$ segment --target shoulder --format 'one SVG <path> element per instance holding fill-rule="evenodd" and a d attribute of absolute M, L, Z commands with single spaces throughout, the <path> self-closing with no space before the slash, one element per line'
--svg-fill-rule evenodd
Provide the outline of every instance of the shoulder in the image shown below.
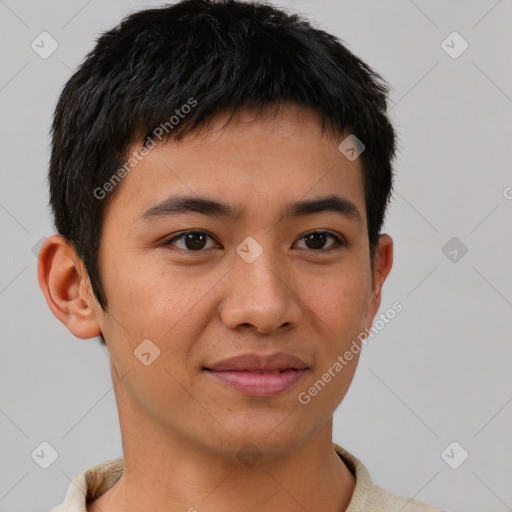
<path fill-rule="evenodd" d="M 375 484 L 372 480 L 368 471 L 361 461 L 349 452 L 334 442 L 333 447 L 356 478 L 356 485 L 349 506 L 345 512 L 446 512 L 440 509 L 414 499 L 404 497 L 389 491 Z"/>
<path fill-rule="evenodd" d="M 121 457 L 102 462 L 90 468 L 74 477 L 68 488 L 64 502 L 50 510 L 50 512 L 86 512 L 86 505 L 91 502 L 109 489 L 121 477 L 124 467 L 124 458 Z"/>
<path fill-rule="evenodd" d="M 402 512 L 443 512 L 442 510 L 420 501 L 411 498 L 407 498 L 389 491 L 375 484 L 374 483 L 367 497 L 367 505 L 363 512 L 393 512 L 399 510 Z"/>

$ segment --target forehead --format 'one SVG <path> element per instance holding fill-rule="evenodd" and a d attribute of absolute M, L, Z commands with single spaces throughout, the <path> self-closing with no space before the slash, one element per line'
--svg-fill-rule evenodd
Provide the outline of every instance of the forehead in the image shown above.
<path fill-rule="evenodd" d="M 108 207 L 112 214 L 127 214 L 134 220 L 151 207 L 172 194 L 209 197 L 231 203 L 239 210 L 250 207 L 294 202 L 311 196 L 338 193 L 351 198 L 364 215 L 364 196 L 361 158 L 350 162 L 337 148 L 344 136 L 337 137 L 327 131 L 322 132 L 322 122 L 319 114 L 291 105 L 280 108 L 259 114 L 249 109 L 239 110 L 233 115 L 224 111 L 213 117 L 204 125 L 179 141 L 170 140 L 155 145 L 124 178 Z M 129 155 L 139 150 L 141 143 L 130 147 Z"/>

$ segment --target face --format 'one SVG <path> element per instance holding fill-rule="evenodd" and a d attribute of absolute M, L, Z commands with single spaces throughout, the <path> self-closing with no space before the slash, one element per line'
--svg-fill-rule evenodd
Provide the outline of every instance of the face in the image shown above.
<path fill-rule="evenodd" d="M 348 390 L 357 363 L 358 352 L 340 368 L 335 365 L 370 324 L 378 308 L 380 287 L 390 267 L 389 242 L 387 259 L 377 256 L 375 280 L 371 273 L 361 161 L 350 161 L 337 149 L 340 141 L 321 133 L 319 117 L 289 106 L 274 118 L 263 118 L 241 110 L 225 128 L 226 114 L 213 118 L 209 129 L 182 140 L 156 146 L 124 179 L 105 213 L 99 258 L 108 307 L 106 314 L 96 305 L 95 316 L 110 352 L 113 370 L 122 380 L 123 395 L 137 412 L 157 422 L 178 437 L 217 451 L 236 452 L 248 441 L 262 451 L 275 453 L 309 439 L 325 425 Z M 223 363 L 226 359 L 247 354 L 253 356 L 235 363 Z M 279 374 L 267 372 L 274 363 L 288 369 Z M 309 391 L 320 378 L 324 384 Z M 282 352 L 281 359 L 271 357 Z"/>

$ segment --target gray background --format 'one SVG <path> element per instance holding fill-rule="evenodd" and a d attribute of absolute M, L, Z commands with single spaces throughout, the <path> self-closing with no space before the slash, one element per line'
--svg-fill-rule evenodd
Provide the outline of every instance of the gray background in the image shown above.
<path fill-rule="evenodd" d="M 365 347 L 355 381 L 336 414 L 334 439 L 363 461 L 376 483 L 393 491 L 428 502 L 454 512 L 503 512 L 512 509 L 512 348 L 510 343 L 512 299 L 511 244 L 512 176 L 510 169 L 512 153 L 512 51 L 511 47 L 512 9 L 511 1 L 310 1 L 274 2 L 305 14 L 322 28 L 336 34 L 392 84 L 392 116 L 400 136 L 396 191 L 385 229 L 395 240 L 395 263 L 383 293 L 382 312 L 398 299 L 404 310 Z M 62 501 L 71 478 L 92 465 L 122 454 L 116 407 L 108 367 L 107 353 L 96 340 L 75 339 L 49 310 L 37 283 L 35 250 L 41 239 L 52 234 L 46 180 L 50 118 L 60 90 L 100 33 L 134 10 L 159 3 L 91 0 L 49 1 L 0 0 L 0 66 L 1 152 L 0 222 L 2 242 L 0 277 L 1 345 L 0 373 L 0 511 L 46 511 Z M 58 459 L 46 470 L 35 463 L 30 454 L 45 440 L 58 451 Z M 440 455 L 452 441 L 457 441 L 470 455 L 458 469 L 452 469 Z M 60 46 L 45 60 L 31 48 L 31 42 L 43 31 L 48 31 Z M 454 30 L 460 33 L 470 47 L 455 60 L 440 45 Z M 453 236 L 460 240 L 456 261 L 441 250 Z M 452 38 L 447 42 L 453 52 L 461 49 L 461 41 Z M 463 452 L 458 448 L 450 452 L 452 464 Z M 461 242 L 469 250 L 461 258 Z"/>

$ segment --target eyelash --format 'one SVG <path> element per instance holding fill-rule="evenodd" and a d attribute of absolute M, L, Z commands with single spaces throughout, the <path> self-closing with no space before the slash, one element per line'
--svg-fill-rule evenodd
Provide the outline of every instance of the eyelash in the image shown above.
<path fill-rule="evenodd" d="M 342 240 L 342 238 L 332 232 L 323 230 L 312 230 L 300 236 L 297 241 L 303 240 L 307 236 L 313 234 L 325 234 L 330 238 L 334 239 L 335 243 L 333 246 L 326 249 L 299 249 L 310 251 L 316 253 L 329 253 L 334 250 L 340 249 L 349 246 L 350 244 Z M 180 233 L 167 240 L 163 245 L 166 246 L 170 246 L 178 240 L 182 239 L 187 235 L 192 233 L 197 234 L 204 234 L 215 241 L 215 237 L 206 231 L 202 230 L 189 230 Z M 184 254 L 197 253 L 203 253 L 207 250 L 197 250 L 197 251 L 186 249 L 176 248 L 178 249 L 172 249 Z"/>
<path fill-rule="evenodd" d="M 339 236 L 329 231 L 321 230 L 314 230 L 306 233 L 300 236 L 297 241 L 303 240 L 307 236 L 313 234 L 324 234 L 333 239 L 334 240 L 334 244 L 326 249 L 311 249 L 307 248 L 303 249 L 302 248 L 299 250 L 305 250 L 310 251 L 316 253 L 329 253 L 332 251 L 347 247 L 351 245 L 346 242 Z"/>

